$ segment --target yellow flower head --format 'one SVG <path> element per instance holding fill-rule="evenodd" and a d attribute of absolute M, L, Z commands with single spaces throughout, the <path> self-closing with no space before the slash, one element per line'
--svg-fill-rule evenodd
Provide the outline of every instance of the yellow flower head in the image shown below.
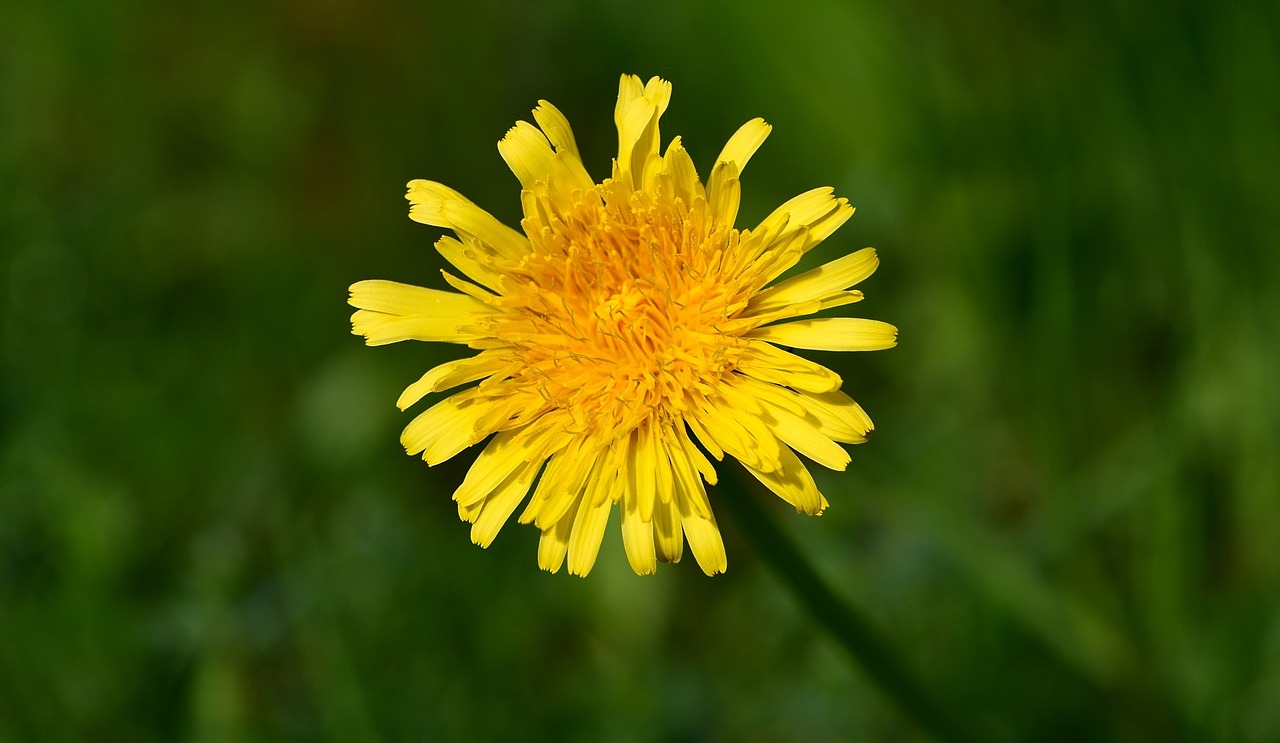
<path fill-rule="evenodd" d="M 657 561 L 679 561 L 686 538 L 698 564 L 709 576 L 726 569 L 726 553 L 703 483 L 716 484 L 716 472 L 703 451 L 720 460 L 728 452 L 770 489 L 801 512 L 819 514 L 828 504 L 796 452 L 832 469 L 843 470 L 851 458 L 839 444 L 864 442 L 873 425 L 859 405 L 840 391 L 841 378 L 824 367 L 781 349 L 874 350 L 895 346 L 896 328 L 880 321 L 848 318 L 792 319 L 862 299 L 851 287 L 872 274 L 879 261 L 870 247 L 768 287 L 769 284 L 852 216 L 853 208 L 823 187 L 788 200 L 752 230 L 733 228 L 740 197 L 739 173 L 772 129 L 761 118 L 750 121 L 729 138 L 704 186 L 678 136 L 660 153 L 659 121 L 672 95 L 668 81 L 622 76 L 615 114 L 620 146 L 609 178 L 598 184 L 587 174 L 566 118 L 545 100 L 532 113 L 538 126 L 518 121 L 497 147 L 522 185 L 523 233 L 508 227 L 461 195 L 438 183 L 416 179 L 407 185 L 412 220 L 454 231 L 435 247 L 468 280 L 443 272 L 456 293 L 373 279 L 351 286 L 352 328 L 372 346 L 409 340 L 463 343 L 480 353 L 433 368 L 404 391 L 397 404 L 403 410 L 427 395 L 479 380 L 478 384 L 435 403 L 406 426 L 400 441 L 433 466 L 492 436 L 453 496 L 475 542 L 485 548 L 533 488 L 519 521 L 540 528 L 539 567 L 555 573 L 567 557 L 571 574 L 586 575 L 594 564 L 613 505 L 619 504 L 624 550 L 636 574 L 654 573 Z"/>

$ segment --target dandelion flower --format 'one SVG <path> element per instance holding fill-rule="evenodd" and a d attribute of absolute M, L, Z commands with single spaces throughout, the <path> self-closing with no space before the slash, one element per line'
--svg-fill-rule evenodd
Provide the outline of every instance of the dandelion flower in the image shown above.
<path fill-rule="evenodd" d="M 596 559 L 611 511 L 618 505 L 625 554 L 636 574 L 653 574 L 659 561 L 678 562 L 686 540 L 699 566 L 709 576 L 726 570 L 726 553 L 705 485 L 718 480 L 710 460 L 730 455 L 798 512 L 818 515 L 828 504 L 796 453 L 831 469 L 843 470 L 851 459 L 840 443 L 863 443 L 873 425 L 860 406 L 840 390 L 841 380 L 833 371 L 781 348 L 863 351 L 894 347 L 897 329 L 881 321 L 838 317 L 795 319 L 863 299 L 852 287 L 873 273 L 879 262 L 873 249 L 864 249 L 778 283 L 772 282 L 847 220 L 855 210 L 826 187 L 808 191 L 781 205 L 753 229 L 735 229 L 742 170 L 772 128 L 761 119 L 751 120 L 730 137 L 703 184 L 678 136 L 660 153 L 659 121 L 671 98 L 671 83 L 623 75 L 615 111 L 620 146 L 609 177 L 598 184 L 587 174 L 566 117 L 544 100 L 532 111 L 536 126 L 521 120 L 497 144 L 501 155 L 521 183 L 522 231 L 513 230 L 451 188 L 423 179 L 408 183 L 411 220 L 454 231 L 435 247 L 463 277 L 442 272 L 454 292 L 381 280 L 361 281 L 350 287 L 353 331 L 373 346 L 411 340 L 465 344 L 479 353 L 434 367 L 405 390 L 396 405 L 405 410 L 429 394 L 477 383 L 432 405 L 408 424 L 400 438 L 408 453 L 435 465 L 489 439 L 453 496 L 476 544 L 486 548 L 527 496 L 519 521 L 541 529 L 537 560 L 541 569 L 587 575 Z"/>

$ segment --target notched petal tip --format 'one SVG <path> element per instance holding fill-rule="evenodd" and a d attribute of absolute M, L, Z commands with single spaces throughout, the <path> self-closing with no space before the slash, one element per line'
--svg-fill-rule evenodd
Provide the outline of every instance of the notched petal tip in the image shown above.
<path fill-rule="evenodd" d="M 772 127 L 761 118 L 757 117 L 747 122 L 734 133 L 725 145 L 717 159 L 717 163 L 735 163 L 736 172 L 740 174 L 749 161 L 771 132 Z"/>
<path fill-rule="evenodd" d="M 883 323 L 889 327 L 885 331 L 891 335 L 891 339 L 885 349 L 895 347 L 898 342 L 899 331 L 897 327 L 888 323 Z"/>

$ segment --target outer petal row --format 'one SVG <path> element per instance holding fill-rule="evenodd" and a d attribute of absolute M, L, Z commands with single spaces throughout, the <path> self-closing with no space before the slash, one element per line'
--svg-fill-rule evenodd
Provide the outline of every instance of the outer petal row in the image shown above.
<path fill-rule="evenodd" d="M 354 334 L 365 336 L 367 345 L 375 346 L 408 340 L 466 343 L 486 337 L 487 333 L 478 323 L 493 311 L 486 304 L 466 295 L 382 280 L 365 280 L 352 285 L 348 302 L 359 309 L 351 317 Z"/>

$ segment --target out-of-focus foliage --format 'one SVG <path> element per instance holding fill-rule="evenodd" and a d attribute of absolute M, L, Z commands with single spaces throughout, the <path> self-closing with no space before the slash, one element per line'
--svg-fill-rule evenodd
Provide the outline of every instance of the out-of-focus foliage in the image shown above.
<path fill-rule="evenodd" d="M 398 449 L 397 392 L 446 352 L 418 344 L 367 350 L 347 330 L 346 285 L 367 277 L 440 285 L 433 230 L 408 221 L 401 185 L 418 176 L 446 182 L 514 224 L 519 191 L 493 144 L 542 97 L 564 109 L 597 178 L 613 152 L 612 104 L 619 73 L 661 74 L 676 85 L 665 133 L 679 134 L 704 170 L 739 123 L 762 114 L 776 130 L 744 175 L 744 227 L 796 192 L 829 183 L 860 210 L 805 266 L 872 244 L 884 260 L 868 289 L 867 314 L 900 325 L 901 347 L 885 354 L 825 357 L 879 424 L 847 472 L 820 477 L 833 507 L 818 520 L 769 505 L 841 591 L 878 618 L 940 694 L 998 741 L 1280 740 L 1280 401 L 1276 391 L 1280 270 L 1280 24 L 1275 3 L 773 3 L 362 3 L 169 3 L 18 0 L 0 5 L 0 741 L 43 740 L 915 740 L 917 735 L 818 631 L 727 522 L 730 573 L 709 581 L 693 565 L 665 566 L 652 580 L 631 576 L 615 533 L 587 581 L 536 571 L 534 529 L 510 524 L 488 553 L 472 547 L 448 497 L 467 459 L 430 470 Z"/>

